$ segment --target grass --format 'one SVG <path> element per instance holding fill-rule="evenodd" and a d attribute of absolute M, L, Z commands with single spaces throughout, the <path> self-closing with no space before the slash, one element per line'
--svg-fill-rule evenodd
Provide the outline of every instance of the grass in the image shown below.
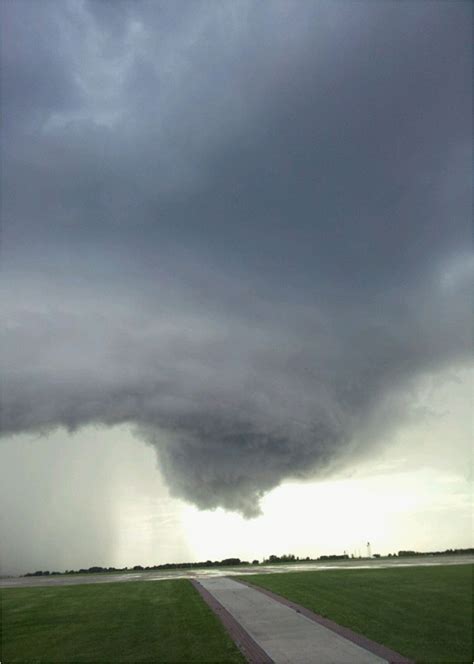
<path fill-rule="evenodd" d="M 389 647 L 418 662 L 473 662 L 472 643 L 472 565 L 394 568 L 388 569 L 299 572 L 244 576 L 240 579 L 273 591 L 317 613 Z"/>
<path fill-rule="evenodd" d="M 57 662 L 118 662 L 223 662 L 243 664 L 244 659 L 216 617 L 204 602 L 188 580 L 166 580 L 157 582 L 135 582 L 53 587 L 10 589 L 2 589 L 2 635 L 0 661 L 4 664 L 16 662 L 42 664 Z"/>

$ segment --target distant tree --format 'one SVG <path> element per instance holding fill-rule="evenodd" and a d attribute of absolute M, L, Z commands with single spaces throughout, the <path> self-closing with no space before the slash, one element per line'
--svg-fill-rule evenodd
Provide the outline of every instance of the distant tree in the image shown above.
<path fill-rule="evenodd" d="M 270 557 L 264 561 L 268 563 L 294 562 L 300 560 L 293 554 L 284 554 L 280 556 L 277 556 L 273 554 L 269 556 Z"/>
<path fill-rule="evenodd" d="M 253 566 L 254 565 L 258 565 L 259 564 L 259 560 L 256 559 L 252 561 Z"/>
<path fill-rule="evenodd" d="M 241 564 L 241 560 L 238 558 L 229 558 L 221 560 L 221 564 L 224 565 L 237 565 Z"/>

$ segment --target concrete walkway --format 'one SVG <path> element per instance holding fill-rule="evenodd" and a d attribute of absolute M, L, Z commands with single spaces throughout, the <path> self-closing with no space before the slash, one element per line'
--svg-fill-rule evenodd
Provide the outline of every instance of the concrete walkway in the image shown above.
<path fill-rule="evenodd" d="M 200 579 L 199 582 L 231 615 L 276 664 L 379 664 L 387 661 L 339 635 L 259 591 L 226 577 L 218 578 Z"/>

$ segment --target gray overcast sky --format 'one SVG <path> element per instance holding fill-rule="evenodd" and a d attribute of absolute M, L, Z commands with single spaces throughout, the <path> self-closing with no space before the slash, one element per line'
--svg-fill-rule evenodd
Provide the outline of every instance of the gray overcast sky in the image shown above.
<path fill-rule="evenodd" d="M 248 517 L 260 514 L 260 498 L 286 480 L 307 480 L 356 467 L 431 409 L 425 382 L 440 374 L 458 376 L 471 363 L 469 289 L 474 274 L 470 231 L 472 162 L 471 2 L 193 2 L 4 0 L 1 7 L 2 205 L 2 426 L 5 464 L 15 467 L 14 442 L 42 434 L 45 452 L 59 430 L 101 425 L 104 435 L 117 424 L 155 448 L 163 481 L 172 495 L 204 509 L 221 507 Z M 105 489 L 106 479 L 83 465 L 84 482 Z M 55 489 L 57 476 L 38 466 L 45 484 Z M 448 452 L 467 461 L 465 445 Z M 73 438 L 90 455 L 91 446 L 80 437 Z M 426 431 L 437 437 L 436 417 Z"/>

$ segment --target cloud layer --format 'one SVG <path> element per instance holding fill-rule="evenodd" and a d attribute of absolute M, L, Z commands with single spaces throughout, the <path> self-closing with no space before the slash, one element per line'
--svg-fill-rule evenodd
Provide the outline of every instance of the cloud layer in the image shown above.
<path fill-rule="evenodd" d="M 469 234 L 471 167 L 469 4 L 323 3 L 196 3 L 177 7 L 156 2 L 65 2 L 61 4 L 3 3 L 2 75 L 3 145 L 2 433 L 130 422 L 156 449 L 171 491 L 207 509 L 220 505 L 250 515 L 258 512 L 258 497 L 288 477 L 304 477 L 325 470 L 341 457 L 354 464 L 362 447 L 385 441 L 391 429 L 415 414 L 417 381 L 430 372 L 468 362 L 470 325 L 467 290 L 472 271 Z"/>

